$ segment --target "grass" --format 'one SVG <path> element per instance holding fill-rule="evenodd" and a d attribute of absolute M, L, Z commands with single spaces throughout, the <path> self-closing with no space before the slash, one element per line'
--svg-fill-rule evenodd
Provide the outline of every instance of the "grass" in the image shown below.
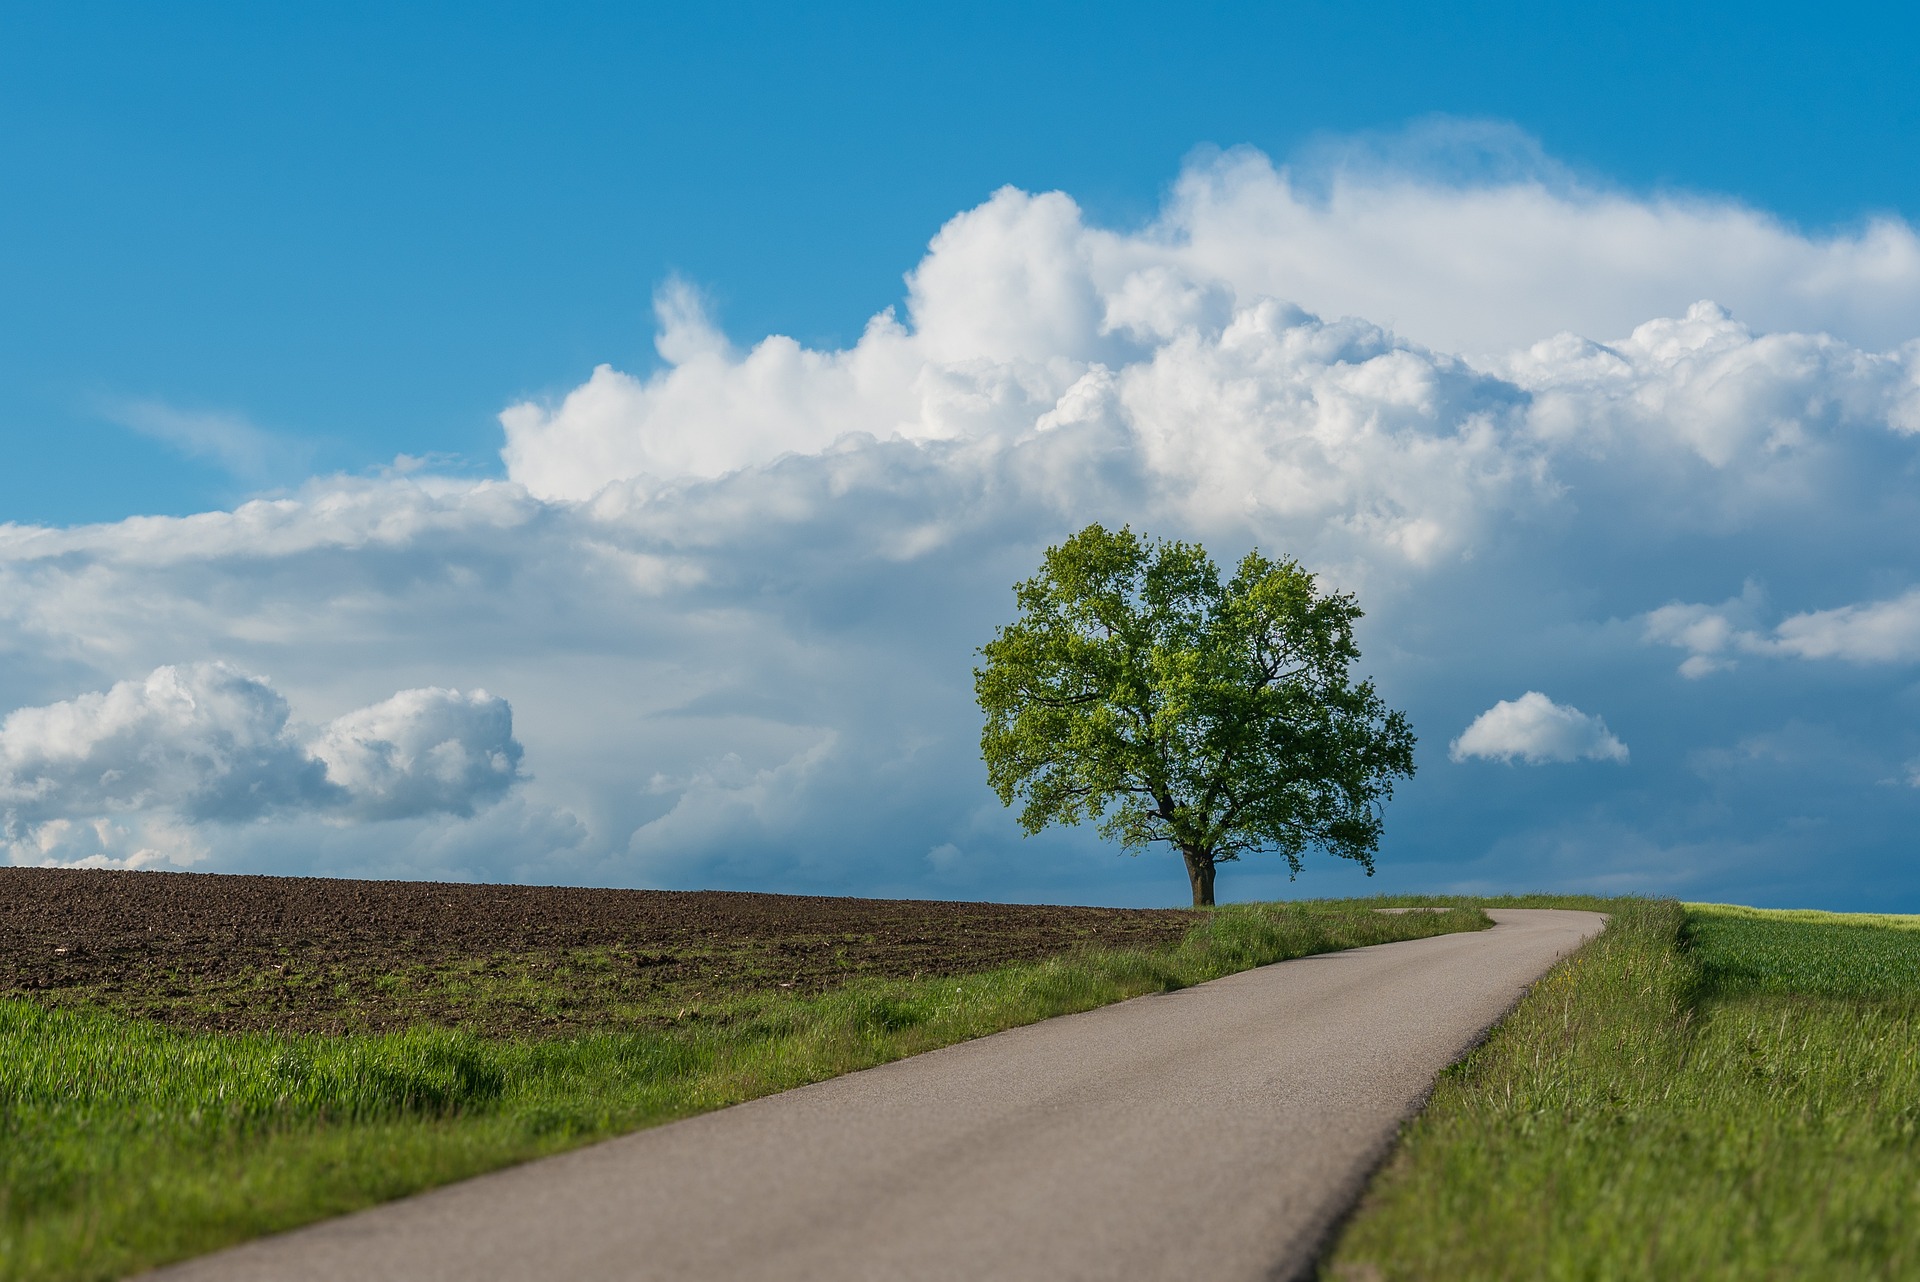
<path fill-rule="evenodd" d="M 1331 1279 L 1908 1278 L 1920 1272 L 1920 922 L 1625 899 L 1602 937 L 1551 973 L 1483 1046 L 1442 1078 L 1425 1113 L 1411 1125 L 1322 1271 Z"/>
<path fill-rule="evenodd" d="M 1488 926 L 1478 911 L 1385 916 L 1371 911 L 1381 900 L 1236 906 L 1208 914 L 1173 948 L 1082 952 L 952 978 L 859 981 L 823 995 L 715 994 L 668 1026 L 556 1038 L 485 1038 L 445 1027 L 351 1036 L 197 1032 L 83 1007 L 0 1000 L 0 1279 L 105 1279 L 621 1132 L 718 1107 L 1040 1019 L 1192 984 L 1284 958 Z"/>
<path fill-rule="evenodd" d="M 1750 993 L 1889 1000 L 1920 999 L 1920 916 L 1846 915 L 1805 911 L 1772 912 L 1722 905 L 1688 905 L 1687 939 L 1703 967 L 1706 989 L 1719 994 Z"/>

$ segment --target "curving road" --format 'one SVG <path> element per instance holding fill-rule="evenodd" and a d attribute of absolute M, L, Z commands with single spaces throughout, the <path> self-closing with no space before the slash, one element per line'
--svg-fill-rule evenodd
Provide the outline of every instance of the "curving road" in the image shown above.
<path fill-rule="evenodd" d="M 528 1164 L 159 1271 L 153 1282 L 615 1280 L 1148 1279 L 1284 1279 L 1300 1276 L 1440 1070 L 1471 1046 L 1553 962 L 1602 928 L 1598 913 L 1495 909 L 1493 930 L 1397 943 L 1285 962 L 1182 991 L 1047 1021 Z"/>

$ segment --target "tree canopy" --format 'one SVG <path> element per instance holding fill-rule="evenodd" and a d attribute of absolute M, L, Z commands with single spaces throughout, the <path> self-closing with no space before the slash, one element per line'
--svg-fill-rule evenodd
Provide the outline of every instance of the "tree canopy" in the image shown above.
<path fill-rule="evenodd" d="M 1354 860 L 1371 874 L 1382 828 L 1381 808 L 1397 778 L 1413 775 L 1414 735 L 1404 714 L 1387 709 L 1369 680 L 1353 681 L 1348 670 L 1359 657 L 1352 626 L 1363 615 L 1351 594 L 1325 593 L 1299 564 L 1250 552 L 1227 582 L 1199 544 L 1152 540 L 1094 523 L 1047 552 L 1037 575 L 1015 586 L 1020 616 L 981 648 L 974 689 L 986 719 L 981 742 L 991 785 L 1031 835 L 1051 824 L 1098 820 L 1101 832 L 1133 854 L 1158 841 L 1174 846 L 1186 864 L 1196 907 L 1213 904 L 1216 866 L 1255 852 L 1274 851 L 1296 876 L 1309 847 Z"/>

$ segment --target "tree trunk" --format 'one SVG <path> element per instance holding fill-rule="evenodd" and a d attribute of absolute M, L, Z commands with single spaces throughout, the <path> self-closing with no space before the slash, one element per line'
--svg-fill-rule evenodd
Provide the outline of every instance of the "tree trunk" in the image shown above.
<path fill-rule="evenodd" d="M 1192 851 L 1183 851 L 1191 883 L 1194 907 L 1213 907 L 1215 903 L 1214 889 L 1216 866 L 1211 854 Z"/>

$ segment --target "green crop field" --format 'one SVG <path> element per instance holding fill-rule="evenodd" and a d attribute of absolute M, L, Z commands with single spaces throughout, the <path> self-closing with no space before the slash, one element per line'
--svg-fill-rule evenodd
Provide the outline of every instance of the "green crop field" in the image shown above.
<path fill-rule="evenodd" d="M 1888 1279 L 1920 1277 L 1920 918 L 1790 912 L 1626 899 L 1606 906 L 1616 915 L 1604 935 L 1546 978 L 1483 1046 L 1446 1075 L 1332 1252 L 1322 1275 L 1343 1282 L 1397 1279 Z"/>
<path fill-rule="evenodd" d="M 1083 951 L 961 975 L 859 980 L 820 995 L 707 992 L 697 1017 L 554 1037 L 488 1036 L 441 1027 L 356 1035 L 222 1032 L 172 1026 L 83 1005 L 0 999 L 0 1279 L 105 1279 L 528 1158 L 1066 1012 L 1173 989 L 1283 958 L 1490 926 L 1478 910 L 1385 916 L 1376 900 L 1237 906 L 1204 915 L 1175 947 Z M 183 981 L 177 1000 L 199 1001 Z"/>

